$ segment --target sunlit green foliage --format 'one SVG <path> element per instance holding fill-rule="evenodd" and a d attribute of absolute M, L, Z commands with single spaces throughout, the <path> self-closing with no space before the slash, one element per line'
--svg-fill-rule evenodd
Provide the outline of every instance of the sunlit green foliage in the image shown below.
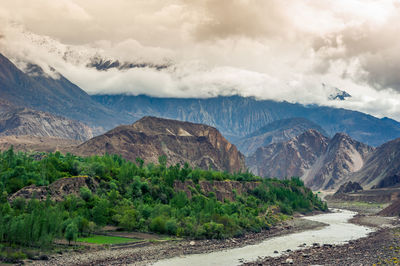
<path fill-rule="evenodd" d="M 289 180 L 263 179 L 246 172 L 232 174 L 210 170 L 192 169 L 188 164 L 167 166 L 167 157 L 161 157 L 158 165 L 153 164 L 145 165 L 140 158 L 134 162 L 127 161 L 116 155 L 93 156 L 84 158 L 69 154 L 51 153 L 16 153 L 11 149 L 0 153 L 0 241 L 29 246 L 50 245 L 54 238 L 65 238 L 69 241 L 75 241 L 77 237 L 88 236 L 97 228 L 106 225 L 114 225 L 124 229 L 197 238 L 222 238 L 242 235 L 246 232 L 258 232 L 277 223 L 287 214 L 317 210 L 325 210 L 326 206 L 297 178 Z M 28 185 L 47 185 L 62 177 L 69 177 L 77 175 L 87 175 L 97 180 L 100 185 L 96 191 L 91 191 L 87 188 L 81 188 L 79 196 L 69 195 L 61 202 L 29 200 L 16 199 L 10 204 L 7 199 L 11 194 Z M 233 201 L 218 201 L 214 193 L 205 194 L 200 188 L 199 183 L 202 179 L 210 182 L 219 181 L 259 182 L 255 189 L 240 195 L 236 193 Z M 185 192 L 175 190 L 173 183 L 192 179 L 194 186 L 190 188 L 192 197 L 188 198 Z"/>

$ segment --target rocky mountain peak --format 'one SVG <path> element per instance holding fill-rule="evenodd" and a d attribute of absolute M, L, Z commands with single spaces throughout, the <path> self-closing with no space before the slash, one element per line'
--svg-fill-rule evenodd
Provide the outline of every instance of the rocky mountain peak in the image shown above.
<path fill-rule="evenodd" d="M 268 176 L 280 178 L 285 178 L 295 176 L 299 176 L 304 180 L 306 185 L 316 190 L 321 189 L 331 189 L 336 187 L 346 180 L 349 175 L 361 169 L 363 166 L 368 154 L 373 151 L 372 147 L 354 140 L 345 133 L 338 133 L 331 139 L 326 137 L 316 130 L 311 129 L 298 136 L 286 142 L 273 144 L 260 148 L 252 155 L 247 158 L 247 164 L 252 171 L 263 176 Z"/>
<path fill-rule="evenodd" d="M 255 153 L 247 158 L 247 164 L 252 172 L 261 176 L 283 178 L 295 176 L 302 176 L 306 170 L 310 168 L 315 162 L 326 150 L 329 139 L 317 131 L 312 129 L 311 129 L 298 136 L 286 142 L 277 143 L 271 144 L 265 147 L 258 148 Z"/>
<path fill-rule="evenodd" d="M 168 164 L 173 164 L 180 163 L 182 166 L 186 161 L 194 167 L 199 167 L 205 169 L 212 168 L 216 170 L 235 172 L 245 169 L 244 156 L 237 150 L 236 146 L 231 144 L 220 134 L 218 130 L 210 126 L 148 116 L 141 119 L 131 125 L 125 126 L 120 126 L 104 134 L 94 138 L 80 145 L 76 148 L 75 152 L 81 155 L 119 154 L 125 158 L 133 161 L 138 157 L 142 158 L 147 163 L 157 163 L 160 155 L 167 155 Z"/>

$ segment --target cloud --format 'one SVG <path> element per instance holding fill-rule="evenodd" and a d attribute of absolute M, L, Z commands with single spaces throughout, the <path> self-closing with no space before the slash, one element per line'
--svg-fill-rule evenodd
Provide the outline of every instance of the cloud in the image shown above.
<path fill-rule="evenodd" d="M 399 5 L 397 0 L 340 0 L 318 1 L 295 0 L 291 1 L 225 0 L 152 0 L 140 1 L 118 0 L 113 1 L 97 0 L 39 0 L 35 1 L 3 0 L 0 10 L 0 51 L 10 58 L 22 68 L 29 62 L 39 64 L 50 76 L 52 67 L 90 93 L 108 93 L 145 94 L 161 97 L 207 97 L 237 94 L 265 99 L 334 106 L 358 110 L 379 116 L 388 116 L 400 119 L 400 56 L 397 51 L 400 44 L 399 30 L 400 24 Z M 98 71 L 86 65 L 95 57 L 132 63 L 167 64 L 168 68 L 160 70 L 150 68 Z M 323 88 L 322 82 L 350 93 L 353 97 L 343 102 L 327 100 L 330 92 Z"/>

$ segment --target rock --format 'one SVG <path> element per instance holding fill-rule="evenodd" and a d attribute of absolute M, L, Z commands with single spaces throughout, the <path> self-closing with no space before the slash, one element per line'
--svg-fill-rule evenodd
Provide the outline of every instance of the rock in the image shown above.
<path fill-rule="evenodd" d="M 285 262 L 289 264 L 293 264 L 293 259 L 289 258 L 288 259 L 287 258 Z"/>
<path fill-rule="evenodd" d="M 0 136 L 8 136 L 12 135 L 23 136 L 29 135 L 39 137 L 56 137 L 66 139 L 71 139 L 81 141 L 85 141 L 93 137 L 93 134 L 91 128 L 80 122 L 72 120 L 59 116 L 44 112 L 23 108 L 15 108 L 8 112 L 4 113 L 0 113 Z"/>
<path fill-rule="evenodd" d="M 352 139 L 348 135 L 341 133 L 337 133 L 331 140 L 314 129 L 310 129 L 302 134 L 286 142 L 276 143 L 266 146 L 258 148 L 255 152 L 247 157 L 246 163 L 251 171 L 261 176 L 271 176 L 283 179 L 288 176 L 298 176 L 302 178 L 306 185 L 314 190 L 335 188 L 349 175 L 359 170 L 369 154 L 373 151 L 372 147 Z"/>
<path fill-rule="evenodd" d="M 339 195 L 339 194 L 355 192 L 361 191 L 363 190 L 362 186 L 358 183 L 357 182 L 353 182 L 349 181 L 340 186 L 340 188 L 336 191 L 335 195 Z"/>
<path fill-rule="evenodd" d="M 163 155 L 167 156 L 167 165 L 185 164 L 186 162 L 193 167 L 198 167 L 203 169 L 207 169 L 211 168 L 219 171 L 238 172 L 246 169 L 244 156 L 237 150 L 236 146 L 227 141 L 216 128 L 206 125 L 147 116 L 130 125 L 119 126 L 76 147 L 72 152 L 76 154 L 85 156 L 90 155 L 119 154 L 124 158 L 128 160 L 135 161 L 138 157 L 143 159 L 145 163 L 158 163 L 159 157 Z"/>
<path fill-rule="evenodd" d="M 276 249 L 274 252 L 274 254 L 278 254 L 279 253 Z"/>
<path fill-rule="evenodd" d="M 195 241 L 190 241 L 189 245 L 190 244 L 192 246 L 196 245 L 195 244 Z"/>
<path fill-rule="evenodd" d="M 98 186 L 98 182 L 94 178 L 86 176 L 78 176 L 74 177 L 61 178 L 57 180 L 48 186 L 39 186 L 31 185 L 23 188 L 15 193 L 9 197 L 9 200 L 12 201 L 19 197 L 26 199 L 30 199 L 34 197 L 39 200 L 46 200 L 48 194 L 50 195 L 52 200 L 59 201 L 64 200 L 64 197 L 72 194 L 77 196 L 80 192 L 80 187 L 85 187 L 89 188 L 92 192 L 96 191 Z"/>

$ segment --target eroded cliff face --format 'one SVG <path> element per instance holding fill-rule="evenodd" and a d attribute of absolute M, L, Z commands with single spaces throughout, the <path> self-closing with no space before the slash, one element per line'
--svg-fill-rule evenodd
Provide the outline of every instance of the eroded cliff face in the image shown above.
<path fill-rule="evenodd" d="M 337 188 L 344 182 L 348 181 L 350 175 L 355 172 L 359 171 L 363 166 L 368 154 L 373 151 L 373 148 L 367 145 L 354 140 L 347 135 L 342 133 L 338 133 L 329 141 L 327 150 L 307 172 L 302 177 L 306 185 L 313 189 L 323 189 L 325 190 Z"/>
<path fill-rule="evenodd" d="M 81 141 L 85 141 L 93 137 L 93 134 L 91 128 L 80 122 L 53 115 L 48 113 L 24 108 L 12 108 L 5 112 L 0 112 L 0 136 L 6 136 L 15 135 L 19 136 L 26 135 L 40 137 L 56 137 L 66 139 L 71 139 Z"/>
<path fill-rule="evenodd" d="M 378 188 L 381 187 L 392 187 L 400 185 L 399 179 L 400 173 L 400 138 L 397 138 L 380 146 L 370 153 L 367 158 L 363 166 L 360 170 L 355 173 L 351 175 L 351 180 L 359 182 L 362 185 L 367 188 L 374 187 Z"/>
<path fill-rule="evenodd" d="M 306 172 L 327 149 L 329 139 L 317 131 L 315 130 L 309 130 L 287 142 L 276 143 L 257 149 L 254 154 L 247 158 L 247 164 L 250 170 L 254 173 L 261 176 L 283 178 L 295 176 L 300 177 Z"/>
<path fill-rule="evenodd" d="M 145 117 L 132 125 L 120 126 L 100 136 L 94 138 L 78 146 L 73 152 L 82 155 L 120 154 L 124 158 L 134 161 L 138 157 L 142 158 L 146 163 L 158 163 L 159 156 L 163 155 L 167 155 L 167 164 L 172 165 L 178 163 L 183 164 L 187 162 L 194 167 L 199 167 L 205 169 L 211 168 L 215 170 L 234 172 L 245 170 L 245 165 L 244 156 L 238 151 L 236 147 L 227 141 L 215 128 L 205 125 L 153 117 Z"/>
<path fill-rule="evenodd" d="M 10 196 L 9 200 L 12 201 L 19 197 L 28 200 L 34 198 L 41 200 L 46 200 L 48 195 L 55 201 L 63 201 L 67 195 L 74 195 L 78 196 L 82 187 L 86 187 L 93 192 L 98 188 L 98 183 L 95 179 L 87 176 L 78 176 L 74 177 L 61 178 L 57 180 L 48 186 L 39 186 L 31 185 L 23 188 Z"/>
<path fill-rule="evenodd" d="M 325 190 L 337 188 L 341 184 L 349 180 L 350 175 L 362 169 L 367 157 L 374 149 L 367 145 L 354 140 L 347 135 L 342 133 L 337 133 L 331 140 L 314 130 L 310 130 L 287 142 L 272 144 L 258 149 L 254 154 L 247 158 L 247 164 L 250 170 L 261 176 L 283 178 L 289 178 L 294 176 L 301 177 L 307 186 L 315 190 L 321 189 Z"/>
<path fill-rule="evenodd" d="M 217 181 L 209 182 L 211 181 L 200 180 L 198 184 L 201 193 L 207 195 L 212 192 L 215 193 L 216 197 L 218 201 L 222 201 L 226 200 L 233 201 L 235 198 L 235 191 L 239 195 L 246 193 L 251 190 L 253 190 L 260 185 L 260 182 L 250 182 L 228 181 Z M 175 191 L 184 191 L 188 197 L 188 198 L 192 198 L 192 188 L 196 188 L 196 184 L 191 180 L 187 180 L 183 182 L 179 181 L 175 181 L 174 186 Z"/>

